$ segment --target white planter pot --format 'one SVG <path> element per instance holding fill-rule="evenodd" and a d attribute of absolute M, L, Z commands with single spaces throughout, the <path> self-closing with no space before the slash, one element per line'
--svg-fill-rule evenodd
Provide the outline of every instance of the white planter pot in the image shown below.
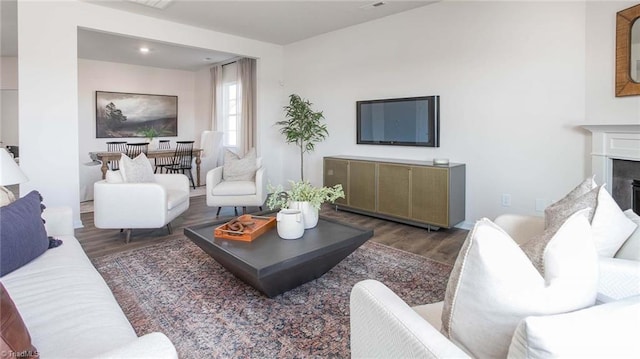
<path fill-rule="evenodd" d="M 302 237 L 305 231 L 303 217 L 301 211 L 294 209 L 283 209 L 278 212 L 276 217 L 277 223 L 277 231 L 279 236 L 284 239 L 296 239 Z"/>
<path fill-rule="evenodd" d="M 313 228 L 317 225 L 319 217 L 318 209 L 314 207 L 308 202 L 304 202 L 292 201 L 289 205 L 289 209 L 297 209 L 301 211 L 304 219 L 304 228 L 307 229 Z"/>

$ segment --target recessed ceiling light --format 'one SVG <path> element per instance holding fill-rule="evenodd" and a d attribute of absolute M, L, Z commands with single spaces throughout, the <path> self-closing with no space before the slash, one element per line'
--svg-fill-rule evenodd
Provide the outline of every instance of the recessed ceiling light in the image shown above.
<path fill-rule="evenodd" d="M 136 3 L 142 5 L 159 9 L 163 9 L 167 7 L 173 0 L 128 0 L 128 1 Z"/>
<path fill-rule="evenodd" d="M 139 50 L 140 52 L 145 54 L 148 53 L 149 53 L 150 49 L 146 47 L 140 47 Z"/>
<path fill-rule="evenodd" d="M 366 10 L 379 7 L 384 5 L 387 3 L 384 1 L 378 1 L 373 3 L 372 3 L 361 6 L 360 8 Z"/>

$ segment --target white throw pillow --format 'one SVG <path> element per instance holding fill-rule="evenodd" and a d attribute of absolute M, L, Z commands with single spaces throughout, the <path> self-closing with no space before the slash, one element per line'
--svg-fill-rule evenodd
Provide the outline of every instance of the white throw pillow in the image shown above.
<path fill-rule="evenodd" d="M 253 148 L 248 152 L 247 152 L 243 158 L 225 148 L 223 174 L 223 179 L 226 181 L 249 181 L 254 180 L 257 167 L 257 163 L 256 161 L 257 157 L 255 148 Z"/>
<path fill-rule="evenodd" d="M 122 154 L 119 164 L 120 166 L 120 171 L 124 182 L 129 183 L 143 183 L 156 182 L 151 164 L 144 153 L 141 153 L 134 159 L 129 158 L 126 154 Z"/>
<path fill-rule="evenodd" d="M 597 206 L 591 224 L 592 226 L 593 236 L 599 256 L 612 258 L 627 239 L 633 233 L 637 226 L 634 222 L 627 217 L 604 187 L 604 184 L 600 189 L 597 199 Z"/>
<path fill-rule="evenodd" d="M 507 357 L 516 359 L 527 358 L 628 358 L 638 357 L 638 333 L 640 329 L 640 296 L 635 296 L 617 301 L 595 306 L 582 310 L 564 314 L 536 317 L 529 317 L 520 322 L 514 334 Z"/>
<path fill-rule="evenodd" d="M 123 183 L 124 181 L 120 170 L 112 171 L 113 170 L 108 170 L 105 175 L 105 179 L 107 183 Z"/>
<path fill-rule="evenodd" d="M 635 230 L 623 244 L 618 251 L 615 256 L 615 258 L 632 260 L 636 261 L 640 261 L 640 217 L 631 209 L 627 209 L 629 210 L 624 211 L 625 216 L 637 225 Z"/>
<path fill-rule="evenodd" d="M 569 217 L 548 243 L 544 256 L 545 276 L 541 275 L 515 241 L 503 230 L 488 219 L 479 220 L 469 234 L 456 262 L 447 286 L 442 317 L 442 333 L 473 357 L 484 358 L 506 357 L 513 333 L 519 322 L 527 316 L 562 313 L 594 305 L 596 297 L 598 273 L 597 257 L 587 217 L 588 208 Z"/>

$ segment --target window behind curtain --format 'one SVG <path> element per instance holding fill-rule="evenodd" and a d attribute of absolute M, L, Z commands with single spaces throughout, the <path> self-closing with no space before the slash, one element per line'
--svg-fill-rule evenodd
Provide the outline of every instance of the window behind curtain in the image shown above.
<path fill-rule="evenodd" d="M 236 148 L 240 146 L 240 138 L 241 130 L 239 98 L 238 93 L 239 88 L 237 80 L 237 64 L 234 63 L 223 66 L 222 73 L 223 82 L 222 87 L 223 92 L 222 96 L 223 106 L 221 123 L 218 127 L 224 132 L 223 140 L 223 145 L 226 147 Z"/>

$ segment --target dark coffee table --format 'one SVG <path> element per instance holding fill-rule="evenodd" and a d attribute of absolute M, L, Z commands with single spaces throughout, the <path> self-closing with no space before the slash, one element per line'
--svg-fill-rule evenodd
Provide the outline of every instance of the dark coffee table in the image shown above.
<path fill-rule="evenodd" d="M 185 228 L 185 235 L 234 275 L 265 294 L 269 297 L 273 297 L 314 279 L 318 279 L 373 236 L 373 230 L 359 228 L 320 216 L 317 227 L 306 230 L 302 238 L 294 240 L 285 240 L 279 237 L 275 227 L 251 242 L 247 242 L 215 238 L 213 234 L 215 228 L 226 221 L 218 221 Z M 274 212 L 260 215 L 276 216 Z"/>

